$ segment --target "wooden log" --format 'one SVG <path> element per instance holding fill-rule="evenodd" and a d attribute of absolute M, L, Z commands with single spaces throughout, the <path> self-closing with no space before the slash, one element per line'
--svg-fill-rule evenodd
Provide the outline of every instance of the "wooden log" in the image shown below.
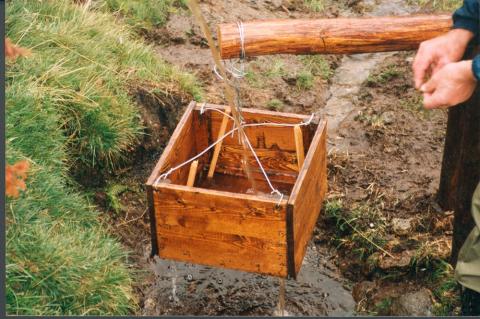
<path fill-rule="evenodd" d="M 303 136 L 301 128 L 299 125 L 295 125 L 297 126 L 294 126 L 294 137 L 296 146 L 296 150 L 297 160 L 298 170 L 300 171 L 303 165 L 304 159 L 304 153 Z"/>
<path fill-rule="evenodd" d="M 452 265 L 456 265 L 458 254 L 461 247 L 475 224 L 471 212 L 471 205 L 473 193 L 480 180 L 480 132 L 479 128 L 480 118 L 480 87 L 477 87 L 476 91 L 468 101 L 457 106 L 450 108 L 448 114 L 448 120 L 442 167 L 440 184 L 437 197 L 439 203 L 444 210 L 454 210 L 454 226 L 452 242 L 452 249 L 450 261 Z M 465 58 L 470 58 L 475 55 L 470 51 Z"/>
<path fill-rule="evenodd" d="M 313 20 L 299 19 L 284 19 L 262 20 L 243 22 L 244 35 L 244 47 L 246 56 L 253 56 L 277 54 L 345 54 L 413 50 L 422 42 L 448 32 L 452 25 L 451 15 L 416 15 L 418 16 L 395 17 L 343 18 L 333 19 L 317 19 Z M 217 32 L 222 60 L 240 57 L 241 48 L 238 23 L 219 24 Z"/>

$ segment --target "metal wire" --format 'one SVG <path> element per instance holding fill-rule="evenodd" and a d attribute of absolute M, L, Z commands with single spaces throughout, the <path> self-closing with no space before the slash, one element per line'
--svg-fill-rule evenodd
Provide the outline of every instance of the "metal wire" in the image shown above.
<path fill-rule="evenodd" d="M 242 122 L 240 127 L 235 127 L 230 130 L 201 152 L 193 157 L 182 163 L 170 169 L 166 172 L 162 174 L 156 179 L 154 184 L 157 184 L 161 180 L 165 180 L 170 174 L 179 169 L 199 158 L 205 154 L 230 135 L 233 137 L 234 133 L 241 128 L 257 127 L 261 126 L 282 127 L 293 127 L 297 125 L 301 126 L 305 126 L 310 125 L 314 117 L 313 113 L 308 120 L 308 121 L 297 124 L 279 123 L 268 122 L 262 123 L 254 123 L 246 124 Z M 284 197 L 284 194 L 274 187 L 269 178 L 262 164 L 248 138 L 245 133 L 245 140 L 256 161 L 258 164 L 261 171 L 271 190 L 271 195 L 276 194 L 280 197 L 278 203 L 280 203 Z M 206 107 L 203 104 L 201 108 L 201 114 L 206 110 L 218 112 L 228 117 L 233 120 L 233 118 L 227 113 L 220 110 L 216 108 Z"/>

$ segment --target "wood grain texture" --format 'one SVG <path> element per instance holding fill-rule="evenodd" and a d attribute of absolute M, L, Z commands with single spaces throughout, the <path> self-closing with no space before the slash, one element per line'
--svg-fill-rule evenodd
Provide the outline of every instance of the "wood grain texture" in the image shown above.
<path fill-rule="evenodd" d="M 277 201 L 268 198 L 262 199 L 255 196 L 201 189 L 197 188 L 192 192 L 190 187 L 168 184 L 163 184 L 154 187 L 154 204 L 156 212 L 156 228 L 159 246 L 159 256 L 164 258 L 255 272 L 259 272 L 271 275 L 285 277 L 287 273 L 286 220 L 286 199 L 277 207 Z"/>
<path fill-rule="evenodd" d="M 415 50 L 421 42 L 435 37 L 449 31 L 452 25 L 451 15 L 416 15 L 418 16 L 355 18 L 318 19 L 313 20 L 299 19 L 279 19 L 244 22 L 245 46 L 246 56 L 254 56 L 276 54 L 346 54 L 410 50 Z M 222 59 L 238 58 L 240 54 L 240 41 L 237 23 L 219 24 L 217 32 Z"/>
<path fill-rule="evenodd" d="M 245 175 L 244 172 L 239 169 L 235 172 L 229 171 L 222 171 L 220 168 L 211 179 L 206 178 L 202 181 L 199 182 L 198 187 L 207 189 L 224 191 L 243 194 L 253 194 L 252 189 L 252 185 Z M 257 195 L 262 194 L 268 197 L 273 197 L 270 195 L 271 190 L 262 173 L 255 170 L 252 175 L 256 180 L 256 187 Z M 291 192 L 293 187 L 293 183 L 286 182 L 284 178 L 280 178 L 274 175 L 269 179 L 274 186 L 274 187 L 284 194 L 286 200 Z"/>
<path fill-rule="evenodd" d="M 193 111 L 197 102 L 191 102 L 185 111 L 170 139 L 146 184 L 152 186 L 160 175 L 172 167 L 186 160 L 196 154 L 196 147 L 194 135 L 193 118 Z M 182 184 L 186 184 L 188 176 L 188 165 L 184 168 L 174 172 L 169 176 L 169 179 L 176 183 Z"/>
<path fill-rule="evenodd" d="M 258 148 L 276 149 L 281 151 L 296 152 L 296 145 L 293 136 L 293 127 L 265 126 L 260 126 L 256 127 L 249 127 L 245 128 L 245 133 L 248 137 L 253 147 Z M 248 109 L 244 109 L 243 116 L 246 123 L 272 123 L 297 124 L 308 120 L 309 116 L 296 117 L 286 116 L 282 114 L 271 114 L 267 113 L 263 114 L 256 112 L 251 114 Z M 213 111 L 210 116 L 211 120 L 211 132 L 215 137 L 220 129 L 223 115 Z M 311 141 L 314 131 L 314 125 L 301 127 L 303 135 L 306 137 L 306 140 Z M 238 134 L 234 136 L 225 138 L 222 145 L 238 145 Z M 233 128 L 233 122 L 229 121 L 227 125 L 227 132 Z M 304 146 L 309 147 L 309 144 Z"/>
<path fill-rule="evenodd" d="M 296 148 L 297 166 L 299 171 L 300 171 L 303 165 L 304 161 L 304 155 L 305 157 L 304 151 L 304 147 L 303 142 L 304 144 L 303 134 L 300 126 L 296 125 L 294 128 L 294 137 Z"/>
<path fill-rule="evenodd" d="M 222 146 L 222 141 L 221 141 L 215 146 L 208 173 L 207 177 L 212 178 L 215 171 L 215 169 L 218 159 Z M 226 131 L 227 125 L 229 121 L 229 117 L 226 115 L 230 113 L 230 110 L 226 110 L 227 114 L 223 115 L 222 122 L 221 122 L 217 137 L 217 141 L 221 138 L 222 138 Z M 244 151 L 243 152 L 240 154 L 244 154 Z M 245 149 L 242 147 L 243 151 Z"/>
<path fill-rule="evenodd" d="M 197 172 L 198 164 L 199 163 L 198 160 L 196 160 L 191 163 L 189 173 L 188 175 L 187 186 L 192 187 L 194 186 L 194 184 Z"/>
<path fill-rule="evenodd" d="M 288 202 L 287 214 L 289 238 L 289 275 L 295 278 L 300 270 L 309 240 L 310 240 L 327 190 L 327 169 L 326 146 L 326 122 L 322 121 L 319 125 L 316 133 L 312 141 L 312 145 L 308 152 L 296 183 L 293 189 Z"/>

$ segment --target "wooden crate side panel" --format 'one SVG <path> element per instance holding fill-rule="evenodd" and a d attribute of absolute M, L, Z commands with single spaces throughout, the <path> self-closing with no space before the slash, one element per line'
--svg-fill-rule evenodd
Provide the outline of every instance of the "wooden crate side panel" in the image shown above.
<path fill-rule="evenodd" d="M 271 149 L 275 149 L 281 151 L 296 151 L 295 142 L 292 138 L 293 134 L 293 127 L 265 126 L 260 126 L 256 127 L 248 127 L 244 130 L 254 148 L 258 147 Z M 244 118 L 247 123 L 261 123 L 266 122 L 292 124 L 299 124 L 302 120 L 297 118 L 273 116 L 262 118 L 261 117 L 253 118 L 244 113 Z M 220 128 L 223 115 L 216 112 L 212 112 L 211 117 L 211 128 L 212 136 L 216 137 Z M 225 138 L 223 142 L 224 145 L 239 145 L 238 134 L 236 134 L 232 137 L 230 136 Z M 302 126 L 302 133 L 306 136 L 306 140 L 310 140 L 312 138 L 310 129 L 306 126 Z M 233 128 L 233 120 L 230 120 L 227 125 L 227 132 Z"/>
<path fill-rule="evenodd" d="M 276 181 L 285 183 L 294 184 L 297 178 L 298 174 L 297 158 L 295 152 L 287 152 L 274 149 L 260 148 L 256 148 L 255 151 L 260 160 L 262 165 L 272 181 Z M 221 151 L 218 159 L 216 171 L 220 171 L 236 175 L 246 176 L 243 167 L 238 164 L 242 162 L 244 149 L 239 145 L 222 145 Z M 263 175 L 257 162 L 252 153 L 248 152 L 248 161 L 252 171 L 252 174 L 257 178 L 264 179 Z"/>
<path fill-rule="evenodd" d="M 293 237 L 291 233 L 289 238 L 293 238 L 293 252 L 290 248 L 289 254 L 290 266 L 290 275 L 294 277 L 299 273 L 308 243 L 311 237 L 321 209 L 322 203 L 326 193 L 327 189 L 326 126 L 326 122 L 320 123 L 316 134 L 312 142 L 299 177 L 295 185 L 289 200 L 290 226 L 289 230 L 293 232 Z M 293 264 L 291 260 L 293 257 Z"/>
<path fill-rule="evenodd" d="M 159 176 L 170 168 L 187 159 L 196 152 L 195 147 L 195 139 L 192 138 L 193 134 L 193 129 L 192 125 L 193 119 L 192 113 L 196 104 L 195 102 L 191 102 L 179 122 L 177 126 L 154 169 L 147 182 L 147 185 L 153 185 Z M 182 169 L 173 173 L 169 177 L 170 180 L 181 183 L 184 179 L 185 184 L 188 173 L 188 166 L 186 169 Z"/>
<path fill-rule="evenodd" d="M 271 200 L 262 201 L 251 196 L 186 187 L 175 185 L 161 185 L 154 190 L 154 199 L 155 215 L 159 249 L 159 256 L 163 258 L 267 274 L 284 277 L 287 273 L 286 214 L 286 200 L 281 204 L 279 209 L 275 208 L 276 202 Z"/>

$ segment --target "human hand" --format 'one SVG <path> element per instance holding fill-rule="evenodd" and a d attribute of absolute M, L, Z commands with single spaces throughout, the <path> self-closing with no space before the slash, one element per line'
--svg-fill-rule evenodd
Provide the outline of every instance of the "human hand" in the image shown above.
<path fill-rule="evenodd" d="M 418 89 L 425 83 L 426 76 L 432 76 L 446 65 L 453 62 L 458 62 L 463 56 L 469 42 L 474 36 L 473 32 L 463 29 L 453 29 L 444 35 L 433 39 L 422 42 L 417 53 L 413 63 L 413 67 L 415 87 Z"/>
<path fill-rule="evenodd" d="M 445 108 L 453 106 L 468 100 L 472 95 L 477 85 L 477 81 L 473 73 L 471 60 L 448 64 L 434 74 L 430 80 L 421 86 L 420 90 L 423 92 L 424 102 L 424 107 L 428 109 L 437 108 Z"/>

